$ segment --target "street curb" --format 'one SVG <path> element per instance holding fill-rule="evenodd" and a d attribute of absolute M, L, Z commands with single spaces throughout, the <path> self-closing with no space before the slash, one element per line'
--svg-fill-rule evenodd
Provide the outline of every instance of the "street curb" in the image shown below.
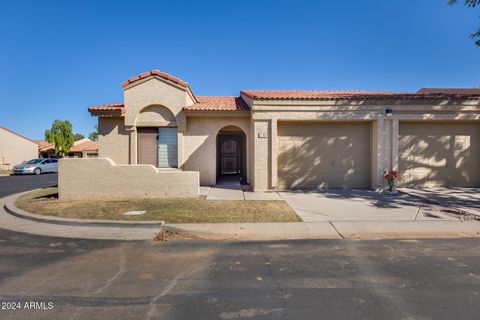
<path fill-rule="evenodd" d="M 168 231 L 184 233 L 195 236 L 201 239 L 216 240 L 237 240 L 260 241 L 293 240 L 320 239 L 340 239 L 342 238 L 329 222 L 322 221 L 320 222 L 311 222 L 307 223 L 303 222 L 249 223 L 201 223 L 165 224 L 164 229 Z"/>
<path fill-rule="evenodd" d="M 44 223 L 72 226 L 97 227 L 134 228 L 157 228 L 162 229 L 165 224 L 165 221 L 130 221 L 108 220 L 83 219 L 67 218 L 61 218 L 36 214 L 23 210 L 15 206 L 14 201 L 25 192 L 16 194 L 14 197 L 5 202 L 4 207 L 5 211 L 11 215 L 21 219 Z"/>

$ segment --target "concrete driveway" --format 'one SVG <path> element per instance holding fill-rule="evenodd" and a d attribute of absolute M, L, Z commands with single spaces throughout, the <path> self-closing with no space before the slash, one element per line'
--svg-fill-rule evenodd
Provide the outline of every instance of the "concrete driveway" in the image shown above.
<path fill-rule="evenodd" d="M 403 193 L 393 196 L 368 190 L 357 190 L 353 189 L 345 190 L 335 190 L 331 190 L 284 192 L 280 192 L 280 196 L 287 202 L 304 221 L 397 221 L 430 220 L 436 221 L 443 220 L 456 220 L 455 218 L 435 212 L 429 211 L 426 207 L 422 207 L 421 203 L 419 199 Z"/>
<path fill-rule="evenodd" d="M 480 215 L 480 188 L 426 188 L 418 189 L 402 188 L 401 191 L 408 194 L 427 199 L 428 200 L 440 204 L 468 212 L 472 214 Z"/>

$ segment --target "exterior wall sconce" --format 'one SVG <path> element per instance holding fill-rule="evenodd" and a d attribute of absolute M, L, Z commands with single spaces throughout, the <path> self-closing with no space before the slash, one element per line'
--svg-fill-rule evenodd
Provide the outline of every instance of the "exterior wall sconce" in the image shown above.
<path fill-rule="evenodd" d="M 392 109 L 388 108 L 386 109 L 385 110 L 385 116 L 388 117 L 392 117 L 393 112 Z"/>

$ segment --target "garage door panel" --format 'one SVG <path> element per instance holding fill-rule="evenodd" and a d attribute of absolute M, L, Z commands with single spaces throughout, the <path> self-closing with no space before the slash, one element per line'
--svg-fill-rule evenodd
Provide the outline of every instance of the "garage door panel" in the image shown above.
<path fill-rule="evenodd" d="M 416 187 L 424 186 L 429 187 L 451 186 L 466 187 L 476 187 L 480 185 L 480 153 L 479 149 L 480 141 L 480 125 L 475 123 L 415 123 L 401 122 L 399 132 L 399 162 L 400 182 L 401 186 Z"/>
<path fill-rule="evenodd" d="M 370 125 L 366 123 L 340 123 L 336 124 L 318 123 L 280 123 L 278 129 L 278 185 L 280 189 L 293 189 L 297 188 L 304 189 L 329 188 L 368 188 L 370 173 Z"/>

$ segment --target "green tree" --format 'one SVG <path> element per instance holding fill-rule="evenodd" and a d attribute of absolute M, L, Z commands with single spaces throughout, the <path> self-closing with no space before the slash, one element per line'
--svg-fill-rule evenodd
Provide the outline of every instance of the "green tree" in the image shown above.
<path fill-rule="evenodd" d="M 77 133 L 75 134 L 74 135 L 74 141 L 77 141 L 85 138 L 85 136 L 81 134 Z"/>
<path fill-rule="evenodd" d="M 468 7 L 475 8 L 473 7 L 480 6 L 480 0 L 464 0 L 464 4 Z M 473 39 L 480 38 L 480 28 L 475 32 L 471 33 L 470 36 Z M 458 3 L 458 0 L 448 0 L 448 4 L 453 5 Z M 478 40 L 476 40 L 475 43 L 478 46 L 480 46 L 480 39 Z"/>
<path fill-rule="evenodd" d="M 97 141 L 98 139 L 98 125 L 97 123 L 94 127 L 95 130 L 89 133 L 89 139 L 93 141 Z"/>
<path fill-rule="evenodd" d="M 45 139 L 50 143 L 55 144 L 55 156 L 63 156 L 68 153 L 68 152 L 74 143 L 74 135 L 72 131 L 72 125 L 68 120 L 62 121 L 57 119 L 53 123 L 51 129 L 45 130 Z"/>

